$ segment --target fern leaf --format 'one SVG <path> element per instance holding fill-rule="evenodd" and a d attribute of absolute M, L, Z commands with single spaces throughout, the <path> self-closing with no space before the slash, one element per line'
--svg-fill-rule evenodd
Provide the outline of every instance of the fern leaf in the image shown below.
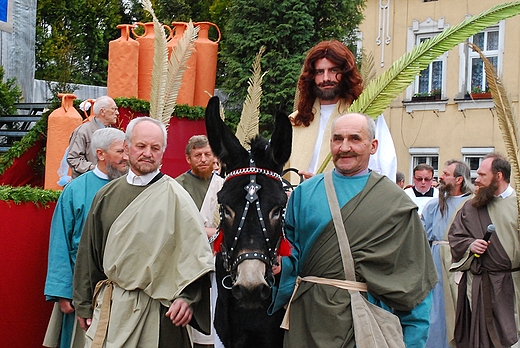
<path fill-rule="evenodd" d="M 262 80 L 267 72 L 261 73 L 261 58 L 265 50 L 265 46 L 262 46 L 255 58 L 252 65 L 252 75 L 249 79 L 248 84 L 248 93 L 244 102 L 241 116 L 238 126 L 237 124 L 236 136 L 242 145 L 247 149 L 249 146 L 248 141 L 259 133 L 259 126 L 260 104 L 262 93 Z"/>
<path fill-rule="evenodd" d="M 164 33 L 162 24 L 159 22 L 155 14 L 150 0 L 143 0 L 142 5 L 145 10 L 150 13 L 153 19 L 154 27 L 154 51 L 153 66 L 151 80 L 150 105 L 150 117 L 157 119 L 159 120 L 164 108 L 164 95 L 167 81 L 166 80 L 168 65 L 167 67 L 168 59 L 167 41 Z"/>
<path fill-rule="evenodd" d="M 383 112 L 394 98 L 406 89 L 419 73 L 429 65 L 436 58 L 471 36 L 496 23 L 501 20 L 515 16 L 520 13 L 520 1 L 501 4 L 468 19 L 455 26 L 448 28 L 435 37 L 425 40 L 392 64 L 390 68 L 377 78 L 369 83 L 356 101 L 350 107 L 348 111 L 363 113 L 375 118 Z M 331 159 L 330 153 L 320 166 L 317 173 L 322 173 Z"/>
<path fill-rule="evenodd" d="M 194 43 L 197 37 L 200 27 L 194 27 L 191 19 L 182 37 L 178 42 L 170 57 L 168 64 L 167 77 L 168 82 L 166 87 L 164 96 L 165 104 L 164 110 L 161 116 L 162 121 L 166 124 L 168 124 L 175 108 L 178 94 L 181 87 L 183 75 L 187 68 L 187 62 L 194 50 Z"/>

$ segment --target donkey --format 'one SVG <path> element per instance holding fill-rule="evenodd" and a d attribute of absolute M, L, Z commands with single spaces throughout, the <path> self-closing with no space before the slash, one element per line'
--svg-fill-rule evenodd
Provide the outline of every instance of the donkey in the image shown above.
<path fill-rule="evenodd" d="M 209 102 L 206 111 L 206 127 L 211 148 L 224 165 L 227 174 L 225 182 L 217 197 L 220 205 L 220 234 L 215 242 L 216 258 L 216 277 L 218 293 L 214 326 L 216 331 L 226 348 L 255 347 L 282 347 L 283 330 L 279 328 L 284 314 L 282 310 L 270 316 L 266 312 L 271 300 L 271 287 L 275 281 L 272 268 L 277 262 L 277 256 L 282 254 L 281 249 L 285 249 L 284 254 L 288 254 L 286 241 L 283 234 L 283 224 L 287 196 L 282 185 L 281 172 L 291 153 L 292 129 L 289 119 L 282 113 L 276 114 L 275 129 L 270 141 L 258 136 L 250 141 L 251 149 L 246 150 L 228 127 L 223 122 L 219 113 L 219 101 L 217 97 L 212 97 Z"/>

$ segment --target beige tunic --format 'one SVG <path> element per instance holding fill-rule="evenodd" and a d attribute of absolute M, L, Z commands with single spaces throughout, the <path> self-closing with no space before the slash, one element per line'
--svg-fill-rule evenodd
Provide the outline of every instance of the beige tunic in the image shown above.
<path fill-rule="evenodd" d="M 305 171 L 308 169 L 314 150 L 318 135 L 320 120 L 320 100 L 316 99 L 313 106 L 314 119 L 308 127 L 302 126 L 297 126 L 293 125 L 292 152 L 289 160 L 284 167 L 288 168 L 294 168 Z M 330 152 L 330 130 L 333 122 L 340 116 L 347 112 L 348 106 L 340 101 L 338 102 L 327 123 L 326 130 L 329 133 L 324 134 L 323 140 L 318 161 L 318 169 Z M 296 184 L 300 181 L 296 174 L 291 172 L 289 175 L 291 184 Z M 331 160 L 326 168 L 327 171 L 332 170 L 333 165 Z M 297 113 L 295 112 L 288 117 L 293 120 Z"/>
<path fill-rule="evenodd" d="M 199 213 L 188 193 L 176 182 L 167 175 L 148 187 L 138 187 L 127 184 L 125 178 L 118 179 L 104 187 L 94 199 L 91 212 L 80 245 L 74 283 L 74 298 L 78 305 L 77 312 L 80 317 L 89 317 L 89 294 L 92 290 L 92 283 L 107 278 L 115 284 L 111 299 L 110 319 L 104 342 L 105 347 L 139 346 L 159 347 L 162 336 L 168 334 L 161 323 L 165 310 L 176 297 L 183 297 L 194 290 L 193 286 L 200 282 L 205 274 L 213 270 L 213 259 Z M 209 288 L 204 288 L 186 299 L 193 305 L 195 322 L 206 332 L 209 328 Z M 86 334 L 90 342 L 95 336 L 103 303 L 103 296 L 108 286 L 102 286 L 95 307 L 92 326 Z M 102 209 L 117 204 L 123 211 L 112 220 L 114 213 Z M 176 328 L 170 322 L 168 331 Z M 178 347 L 187 345 L 179 342 Z M 98 229 L 104 233 L 95 233 Z"/>

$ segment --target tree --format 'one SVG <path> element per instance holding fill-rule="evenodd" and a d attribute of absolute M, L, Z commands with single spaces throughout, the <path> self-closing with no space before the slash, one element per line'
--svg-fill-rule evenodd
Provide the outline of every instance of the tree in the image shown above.
<path fill-rule="evenodd" d="M 93 1 L 81 0 L 70 1 L 60 0 L 39 0 L 37 11 L 36 48 L 36 78 L 55 81 L 102 85 L 106 83 L 108 51 L 108 42 L 117 38 L 119 32 L 116 27 L 124 16 L 124 8 L 121 0 L 97 0 Z"/>
<path fill-rule="evenodd" d="M 269 133 L 272 131 L 272 116 L 279 109 L 287 113 L 291 111 L 297 82 L 306 51 L 321 40 L 335 38 L 349 43 L 353 32 L 362 19 L 361 10 L 365 0 L 345 1 L 340 2 L 330 0 L 320 1 L 312 0 L 305 2 L 294 0 L 265 1 L 241 0 L 230 1 L 220 0 L 218 9 L 227 8 L 229 12 L 229 19 L 224 25 L 221 49 L 221 63 L 218 83 L 229 95 L 231 105 L 240 105 L 246 96 L 247 80 L 250 75 L 249 67 L 261 46 L 266 46 L 266 52 L 262 59 L 262 69 L 268 72 L 264 79 L 261 109 L 261 131 Z M 216 13 L 218 8 L 212 8 Z"/>

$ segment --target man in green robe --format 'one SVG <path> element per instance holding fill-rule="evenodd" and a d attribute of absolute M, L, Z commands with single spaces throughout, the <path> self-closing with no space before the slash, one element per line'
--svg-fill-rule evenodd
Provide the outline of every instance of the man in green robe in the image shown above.
<path fill-rule="evenodd" d="M 47 275 L 44 291 L 47 301 L 56 301 L 43 344 L 46 347 L 84 347 L 84 331 L 75 325 L 76 319 L 72 302 L 73 282 L 73 273 L 79 243 L 85 221 L 95 194 L 99 189 L 110 181 L 127 173 L 128 169 L 127 162 L 128 158 L 124 152 L 124 133 L 120 130 L 113 128 L 102 128 L 93 133 L 91 145 L 92 151 L 98 159 L 94 169 L 83 174 L 65 186 L 56 205 L 51 223 Z"/>
<path fill-rule="evenodd" d="M 354 262 L 357 281 L 365 283 L 368 289 L 367 296 L 371 301 L 392 312 L 399 317 L 407 347 L 423 347 L 427 337 L 431 302 L 429 294 L 438 279 L 421 222 L 416 211 L 417 207 L 393 181 L 368 169 L 369 158 L 377 149 L 374 120 L 362 114 L 348 114 L 340 117 L 333 123 L 330 143 L 334 166 L 333 180 Z M 298 186 L 291 195 L 286 213 L 286 228 L 287 236 L 293 246 L 292 255 L 282 259 L 282 267 L 280 285 L 274 289 L 274 297 L 270 311 L 275 311 L 290 302 L 288 310 L 290 317 L 289 330 L 285 332 L 284 347 L 320 347 L 327 348 L 352 347 L 356 345 L 349 291 L 327 284 L 304 282 L 294 291 L 296 278 L 309 276 L 345 280 L 345 276 L 338 242 L 325 192 L 323 175 L 317 175 Z"/>
<path fill-rule="evenodd" d="M 125 150 L 129 156 L 130 170 L 128 175 L 112 182 L 101 189 L 94 199 L 80 243 L 74 277 L 74 299 L 79 323 L 86 331 L 87 347 L 192 347 L 186 328 L 189 324 L 207 333 L 210 325 L 209 298 L 209 272 L 213 270 L 213 258 L 198 210 L 187 192 L 173 179 L 163 174 L 159 170 L 166 144 L 166 129 L 162 123 L 147 116 L 130 121 L 126 131 Z"/>
<path fill-rule="evenodd" d="M 217 207 L 217 194 L 222 187 L 225 180 L 213 171 L 214 163 L 216 159 L 209 144 L 207 137 L 204 135 L 195 135 L 190 138 L 186 146 L 186 160 L 190 166 L 190 170 L 178 176 L 176 180 L 190 195 L 193 199 L 202 216 L 208 237 L 209 238 L 214 235 L 216 231 L 215 220 L 215 211 Z"/>
<path fill-rule="evenodd" d="M 449 271 L 463 271 L 458 293 L 455 326 L 455 341 L 457 347 L 487 348 L 492 347 L 510 347 L 518 341 L 518 310 L 520 291 L 520 237 L 518 229 L 518 210 L 515 190 L 510 185 L 511 166 L 505 158 L 496 154 L 489 154 L 482 162 L 478 169 L 475 184 L 478 189 L 472 200 L 466 202 L 458 212 L 450 228 L 448 236 L 454 263 Z M 493 224 L 495 231 L 488 240 L 484 240 L 485 233 Z"/>
<path fill-rule="evenodd" d="M 190 166 L 190 170 L 182 174 L 176 178 L 177 182 L 188 192 L 193 199 L 198 209 L 203 220 L 207 236 L 210 239 L 216 232 L 216 228 L 218 224 L 217 195 L 225 180 L 213 171 L 216 158 L 205 135 L 194 135 L 189 139 L 185 150 L 186 160 Z M 212 334 L 206 335 L 196 330 L 192 330 L 194 346 L 195 348 L 210 347 L 214 347 L 214 329 L 212 325 Z M 216 290 L 216 284 L 211 288 Z M 213 309 L 216 303 L 212 303 Z"/>

